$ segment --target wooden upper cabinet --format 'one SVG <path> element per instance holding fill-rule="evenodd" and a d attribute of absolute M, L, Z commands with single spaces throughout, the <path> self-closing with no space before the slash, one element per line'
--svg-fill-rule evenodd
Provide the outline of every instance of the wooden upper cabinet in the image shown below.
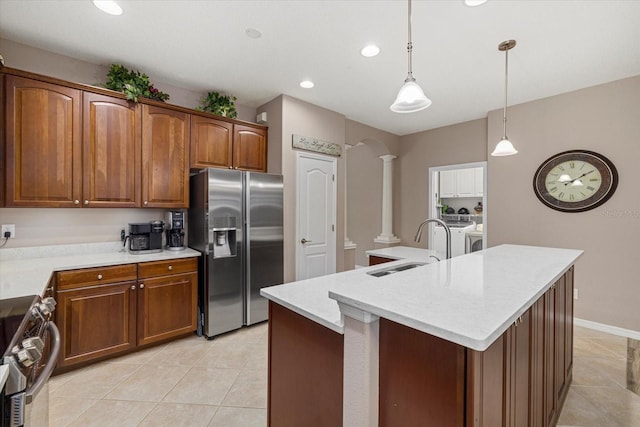
<path fill-rule="evenodd" d="M 232 167 L 232 148 L 233 124 L 226 122 L 200 116 L 191 115 L 191 159 L 190 166 L 197 169 L 210 167 L 227 168 Z"/>
<path fill-rule="evenodd" d="M 181 208 L 187 208 L 189 203 L 189 125 L 190 115 L 179 111 L 144 104 L 142 108 L 142 202 L 142 207 Z"/>
<path fill-rule="evenodd" d="M 6 158 L 6 206 L 67 207 L 80 206 L 81 192 L 81 120 L 80 111 L 81 91 L 74 89 L 15 76 L 7 75 L 5 90 Z"/>
<path fill-rule="evenodd" d="M 233 162 L 234 168 L 239 169 L 253 171 L 266 172 L 267 168 L 266 161 L 267 139 L 267 134 L 266 130 L 242 125 L 234 125 L 233 154 Z"/>
<path fill-rule="evenodd" d="M 140 207 L 141 134 L 141 115 L 139 106 L 122 99 L 86 92 L 83 95 L 83 206 L 88 207 Z"/>

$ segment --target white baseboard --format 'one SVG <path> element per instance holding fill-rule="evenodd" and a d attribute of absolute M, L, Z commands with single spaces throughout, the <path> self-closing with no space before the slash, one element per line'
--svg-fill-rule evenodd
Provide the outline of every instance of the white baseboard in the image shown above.
<path fill-rule="evenodd" d="M 574 318 L 574 325 L 596 330 L 616 335 L 634 339 L 636 340 L 640 340 L 640 332 L 599 323 L 577 318 Z"/>

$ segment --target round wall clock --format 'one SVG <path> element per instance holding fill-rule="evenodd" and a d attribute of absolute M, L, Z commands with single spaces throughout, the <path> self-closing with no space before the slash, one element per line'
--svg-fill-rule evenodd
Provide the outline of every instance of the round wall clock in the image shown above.
<path fill-rule="evenodd" d="M 553 209 L 564 212 L 583 212 L 604 204 L 615 192 L 618 182 L 618 173 L 613 163 L 607 158 L 599 153 L 583 150 L 571 150 L 556 154 L 542 163 L 535 173 L 533 180 L 533 186 L 535 194 L 542 203 Z"/>

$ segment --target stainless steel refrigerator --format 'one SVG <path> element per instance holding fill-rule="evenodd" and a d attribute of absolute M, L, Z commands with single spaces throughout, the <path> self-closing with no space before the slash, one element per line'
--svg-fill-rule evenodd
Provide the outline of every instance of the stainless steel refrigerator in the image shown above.
<path fill-rule="evenodd" d="M 210 168 L 190 177 L 189 246 L 201 252 L 199 266 L 198 333 L 208 338 L 268 319 L 268 301 L 259 295 L 261 288 L 283 283 L 283 194 L 282 175 Z"/>

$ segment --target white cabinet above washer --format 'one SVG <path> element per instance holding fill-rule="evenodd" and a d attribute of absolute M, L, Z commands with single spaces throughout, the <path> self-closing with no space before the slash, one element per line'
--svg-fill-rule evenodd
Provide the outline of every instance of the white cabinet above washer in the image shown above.
<path fill-rule="evenodd" d="M 473 197 L 483 197 L 483 169 L 480 167 L 473 168 L 450 170 L 440 171 L 440 198 Z"/>

